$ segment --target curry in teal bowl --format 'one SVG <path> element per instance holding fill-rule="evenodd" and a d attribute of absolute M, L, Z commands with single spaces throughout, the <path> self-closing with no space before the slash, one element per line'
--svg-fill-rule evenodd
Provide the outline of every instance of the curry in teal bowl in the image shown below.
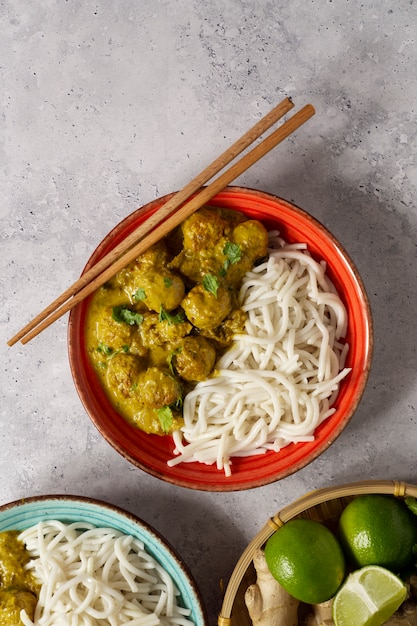
<path fill-rule="evenodd" d="M 115 624 L 146 617 L 148 624 L 184 624 L 191 626 L 206 626 L 208 622 L 201 595 L 187 567 L 175 550 L 155 529 L 131 513 L 105 502 L 78 496 L 45 495 L 21 500 L 0 506 L 0 570 L 2 577 L 0 600 L 1 623 L 15 626 L 23 609 L 25 624 L 60 623 L 72 615 L 82 617 L 89 623 Z M 23 574 L 22 562 L 29 562 Z"/>

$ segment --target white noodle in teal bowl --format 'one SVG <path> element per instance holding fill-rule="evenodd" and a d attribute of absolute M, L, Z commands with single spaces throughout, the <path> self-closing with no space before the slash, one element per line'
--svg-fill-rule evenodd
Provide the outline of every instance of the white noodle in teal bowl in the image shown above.
<path fill-rule="evenodd" d="M 35 616 L 20 616 L 23 624 L 49 625 L 57 622 L 60 610 L 74 613 L 79 621 L 67 622 L 81 625 L 95 623 L 114 625 L 128 621 L 136 626 L 206 626 L 208 622 L 200 593 L 187 567 L 175 550 L 156 530 L 136 516 L 116 506 L 90 498 L 74 496 L 48 495 L 24 499 L 0 506 L 0 532 L 17 531 L 15 535 L 30 554 L 30 569 L 40 587 Z"/>

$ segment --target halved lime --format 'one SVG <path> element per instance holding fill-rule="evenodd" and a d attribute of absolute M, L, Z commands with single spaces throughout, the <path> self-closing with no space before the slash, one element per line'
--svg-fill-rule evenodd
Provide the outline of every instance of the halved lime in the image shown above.
<path fill-rule="evenodd" d="M 355 571 L 350 574 L 335 596 L 333 604 L 333 619 L 336 626 L 380 626 L 396 611 L 407 597 L 407 588 L 403 581 L 386 568 L 370 565 Z"/>

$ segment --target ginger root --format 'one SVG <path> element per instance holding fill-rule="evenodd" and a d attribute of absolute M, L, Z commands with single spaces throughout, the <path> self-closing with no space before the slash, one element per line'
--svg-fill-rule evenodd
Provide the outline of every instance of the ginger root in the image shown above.
<path fill-rule="evenodd" d="M 257 576 L 256 583 L 249 586 L 246 591 L 245 596 L 245 601 L 253 626 L 298 626 L 298 611 L 299 601 L 295 599 L 283 589 L 276 579 L 272 576 L 266 562 L 263 550 L 259 548 L 254 555 L 253 561 Z"/>
<path fill-rule="evenodd" d="M 283 588 L 272 575 L 267 565 L 263 550 L 259 549 L 254 553 L 253 562 L 256 572 L 256 583 L 249 586 L 245 594 L 245 601 L 253 626 L 306 626 L 333 626 L 332 611 L 332 600 L 314 605 L 303 605 L 289 594 Z M 383 626 L 417 626 L 417 575 L 413 575 L 408 582 L 409 588 L 409 596 L 397 611 L 389 620 L 385 622 Z M 299 623 L 299 607 L 302 607 L 301 618 Z"/>
<path fill-rule="evenodd" d="M 332 610 L 333 598 L 327 601 L 319 604 L 308 605 L 308 611 L 305 616 L 301 622 L 302 626 L 335 626 L 332 617 Z"/>

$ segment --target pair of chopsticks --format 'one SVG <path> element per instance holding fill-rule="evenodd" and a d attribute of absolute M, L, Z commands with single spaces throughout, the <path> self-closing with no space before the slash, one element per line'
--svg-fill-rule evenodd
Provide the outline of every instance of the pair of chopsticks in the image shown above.
<path fill-rule="evenodd" d="M 250 167 L 291 134 L 315 114 L 315 109 L 310 103 L 306 105 L 252 149 L 238 161 L 206 187 L 204 185 L 230 163 L 275 123 L 294 107 L 292 100 L 287 97 L 275 107 L 180 191 L 175 194 L 150 217 L 118 245 L 86 272 L 71 286 L 7 342 L 10 347 L 19 341 L 24 345 L 35 337 L 97 289 L 151 246 L 161 239 L 194 212 L 200 208 Z M 198 193 L 191 200 L 191 195 Z"/>

